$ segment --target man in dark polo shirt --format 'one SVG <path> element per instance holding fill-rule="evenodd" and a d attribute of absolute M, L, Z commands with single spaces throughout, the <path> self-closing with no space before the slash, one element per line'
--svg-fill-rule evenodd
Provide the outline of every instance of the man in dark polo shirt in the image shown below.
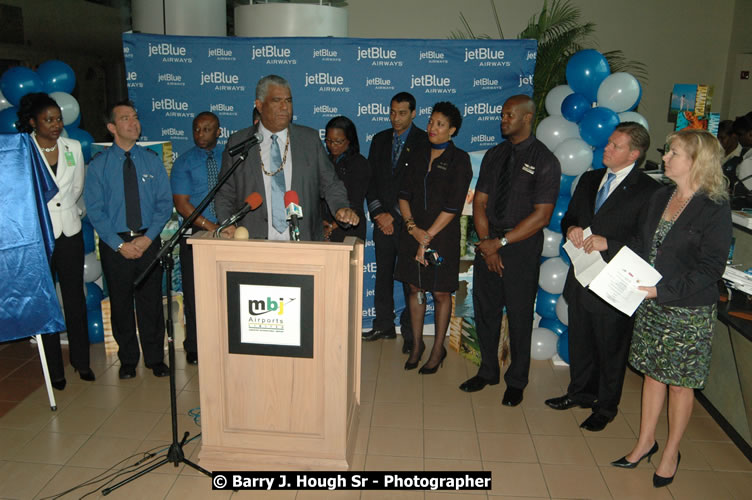
<path fill-rule="evenodd" d="M 528 382 L 532 326 L 543 241 L 542 229 L 548 224 L 558 195 L 561 171 L 558 159 L 530 131 L 536 108 L 531 98 L 523 94 L 509 97 L 502 107 L 501 130 L 506 141 L 489 150 L 483 158 L 473 203 L 474 224 L 479 237 L 473 269 L 473 297 L 475 320 L 482 359 L 478 374 L 461 384 L 459 389 L 472 393 L 500 381 L 498 350 L 503 309 L 507 309 L 511 352 L 511 363 L 504 377 L 507 387 L 502 400 L 502 405 L 515 406 L 522 401 L 524 389 Z"/>

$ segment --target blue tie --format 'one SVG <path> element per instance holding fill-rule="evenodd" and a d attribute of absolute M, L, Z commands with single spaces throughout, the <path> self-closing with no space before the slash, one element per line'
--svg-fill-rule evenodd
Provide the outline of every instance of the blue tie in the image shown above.
<path fill-rule="evenodd" d="M 605 183 L 598 192 L 597 195 L 595 205 L 596 214 L 608 197 L 611 185 L 616 176 L 614 173 L 609 172 Z"/>
<path fill-rule="evenodd" d="M 208 151 L 206 164 L 207 168 L 208 185 L 209 191 L 217 184 L 219 168 L 216 160 L 213 154 L 213 151 Z M 213 199 L 209 206 L 212 217 L 216 220 L 216 214 L 215 209 L 214 202 Z"/>
<path fill-rule="evenodd" d="M 277 141 L 278 136 L 275 134 L 271 136 L 272 142 L 270 150 L 271 168 L 271 172 L 277 172 L 272 177 L 272 224 L 276 231 L 282 234 L 287 228 L 286 217 L 284 203 L 285 184 L 284 171 L 282 170 L 276 171 L 280 168 L 282 161 L 279 146 Z"/>

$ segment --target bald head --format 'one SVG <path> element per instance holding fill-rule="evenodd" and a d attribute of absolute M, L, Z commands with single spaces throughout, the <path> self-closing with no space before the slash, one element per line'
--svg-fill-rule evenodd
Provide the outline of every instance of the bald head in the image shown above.
<path fill-rule="evenodd" d="M 506 139 L 515 144 L 523 141 L 531 135 L 532 131 L 532 124 L 535 113 L 535 105 L 533 101 L 529 96 L 523 95 L 515 95 L 507 99 L 503 105 L 501 117 L 501 128 L 502 134 Z"/>

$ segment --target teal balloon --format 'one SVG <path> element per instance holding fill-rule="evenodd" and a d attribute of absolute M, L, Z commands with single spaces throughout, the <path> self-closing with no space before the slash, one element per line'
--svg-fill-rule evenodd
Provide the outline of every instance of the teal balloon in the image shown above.
<path fill-rule="evenodd" d="M 539 287 L 538 291 L 535 310 L 542 318 L 555 319 L 557 318 L 556 311 L 556 303 L 560 294 L 551 294 Z"/>
<path fill-rule="evenodd" d="M 101 307 L 98 309 L 91 309 L 87 310 L 88 335 L 90 343 L 100 343 L 104 341 L 104 334 L 102 312 Z"/>
<path fill-rule="evenodd" d="M 558 336 L 557 349 L 557 353 L 566 363 L 570 363 L 569 351 L 568 347 L 568 331 Z"/>
<path fill-rule="evenodd" d="M 17 108 L 14 106 L 3 109 L 0 113 L 0 133 L 5 134 L 13 134 L 19 132 L 16 128 L 16 122 L 18 121 Z"/>
<path fill-rule="evenodd" d="M 579 123 L 579 129 L 581 138 L 587 143 L 597 148 L 606 146 L 611 135 L 620 121 L 617 113 L 610 109 L 601 107 L 597 107 L 589 110 L 586 112 Z"/>
<path fill-rule="evenodd" d="M 605 168 L 603 161 L 604 147 L 598 147 L 594 149 L 593 155 L 592 166 L 594 170 Z"/>
<path fill-rule="evenodd" d="M 37 67 L 37 72 L 44 86 L 45 93 L 60 92 L 71 93 L 75 87 L 76 81 L 75 74 L 72 68 L 64 62 L 57 60 L 48 60 Z"/>
<path fill-rule="evenodd" d="M 544 318 L 539 321 L 539 327 L 548 329 L 560 336 L 568 330 L 567 326 L 563 324 L 557 319 Z"/>
<path fill-rule="evenodd" d="M 560 180 L 560 193 L 566 193 L 568 196 L 571 190 L 571 186 L 573 182 L 577 177 L 576 175 L 571 176 L 562 174 Z"/>
<path fill-rule="evenodd" d="M 591 109 L 591 104 L 582 94 L 574 93 L 566 97 L 563 101 L 561 107 L 561 112 L 565 119 L 576 123 L 580 121 L 587 110 Z"/>
<path fill-rule="evenodd" d="M 611 71 L 608 63 L 605 57 L 599 51 L 592 49 L 586 49 L 578 52 L 571 56 L 566 67 L 566 76 L 567 82 L 574 92 L 581 94 L 590 102 L 595 102 L 597 99 L 597 92 L 600 85 L 606 77 L 610 75 Z"/>
<path fill-rule="evenodd" d="M 561 232 L 561 221 L 566 213 L 571 197 L 569 192 L 561 192 L 555 205 L 548 227 L 551 230 L 557 232 Z"/>
<path fill-rule="evenodd" d="M 95 282 L 89 282 L 85 283 L 86 291 L 86 302 L 87 312 L 95 309 L 99 309 L 101 315 L 101 302 L 104 296 L 102 290 Z"/>
<path fill-rule="evenodd" d="M 18 106 L 22 97 L 28 93 L 43 92 L 44 89 L 42 81 L 39 76 L 35 72 L 28 68 L 20 66 L 16 66 L 5 71 L 0 79 L 0 91 L 11 104 Z"/>
<path fill-rule="evenodd" d="M 74 139 L 80 142 L 85 163 L 88 163 L 91 157 L 91 146 L 94 141 L 93 137 L 89 133 L 84 130 L 77 128 L 70 129 L 66 127 L 67 132 L 70 139 Z"/>

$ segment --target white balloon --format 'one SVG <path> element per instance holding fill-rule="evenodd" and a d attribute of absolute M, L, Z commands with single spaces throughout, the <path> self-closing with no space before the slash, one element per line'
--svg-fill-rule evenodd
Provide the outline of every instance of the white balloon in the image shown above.
<path fill-rule="evenodd" d="M 549 115 L 562 116 L 561 106 L 565 98 L 569 95 L 575 92 L 567 85 L 559 85 L 550 90 L 545 99 L 545 108 Z"/>
<path fill-rule="evenodd" d="M 568 305 L 562 294 L 557 300 L 556 307 L 555 305 L 556 310 L 556 314 L 559 321 L 563 324 L 568 326 Z"/>
<path fill-rule="evenodd" d="M 551 294 L 561 294 L 563 290 L 569 267 L 561 257 L 554 257 L 543 262 L 540 268 L 539 285 L 542 289 Z"/>
<path fill-rule="evenodd" d="M 0 111 L 7 108 L 12 107 L 12 105 L 3 95 L 1 91 L 0 94 Z"/>
<path fill-rule="evenodd" d="M 618 114 L 620 122 L 635 122 L 641 124 L 646 130 L 650 130 L 649 129 L 648 121 L 640 114 L 636 112 L 632 111 L 627 111 Z"/>
<path fill-rule="evenodd" d="M 101 263 L 97 260 L 95 252 L 92 252 L 85 255 L 84 260 L 84 267 L 83 271 L 84 275 L 84 282 L 90 282 L 95 281 L 102 273 Z"/>
<path fill-rule="evenodd" d="M 579 128 L 577 124 L 567 120 L 562 116 L 549 116 L 540 122 L 536 131 L 536 136 L 550 151 L 554 151 L 558 145 L 568 138 L 579 138 Z"/>
<path fill-rule="evenodd" d="M 553 357 L 557 350 L 558 336 L 550 330 L 545 328 L 536 328 L 532 330 L 531 343 L 531 358 L 537 360 L 547 360 Z"/>
<path fill-rule="evenodd" d="M 63 124 L 67 126 L 75 121 L 78 117 L 80 113 L 80 109 L 79 104 L 73 96 L 64 92 L 54 92 L 49 94 L 57 103 L 61 109 L 63 120 Z"/>
<path fill-rule="evenodd" d="M 566 175 L 575 176 L 579 175 L 585 171 L 591 166 L 593 158 L 593 148 L 580 138 L 571 138 L 565 140 L 557 146 L 554 152 L 555 156 L 559 159 L 562 174 Z"/>
<path fill-rule="evenodd" d="M 559 248 L 562 238 L 562 234 L 551 230 L 545 227 L 543 230 L 544 235 L 544 239 L 542 255 L 544 257 L 554 257 L 559 256 L 560 248 Z"/>
<path fill-rule="evenodd" d="M 611 74 L 605 78 L 598 88 L 597 97 L 598 106 L 608 108 L 617 113 L 627 111 L 635 105 L 640 96 L 640 87 L 639 83 L 635 77 L 628 73 L 622 72 L 617 72 Z"/>

